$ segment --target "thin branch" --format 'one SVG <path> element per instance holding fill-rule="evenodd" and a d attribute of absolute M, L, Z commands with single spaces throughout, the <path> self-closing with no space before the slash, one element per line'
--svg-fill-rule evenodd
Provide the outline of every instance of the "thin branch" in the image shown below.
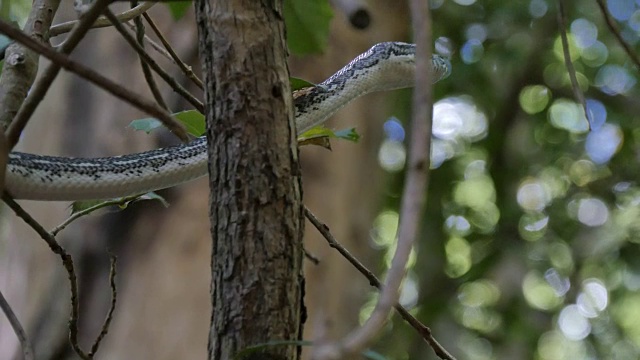
<path fill-rule="evenodd" d="M 152 69 L 179 94 L 195 107 L 200 112 L 204 114 L 204 105 L 196 98 L 185 89 L 172 77 L 157 64 L 154 59 L 149 56 L 144 50 L 128 32 L 121 23 L 118 22 L 116 17 L 108 8 L 105 12 L 105 16 L 112 21 L 114 26 L 131 46 Z"/>
<path fill-rule="evenodd" d="M 557 19 L 560 32 L 564 60 L 570 79 L 574 95 L 576 99 L 582 106 L 587 120 L 588 130 L 591 130 L 591 125 L 592 123 L 590 113 L 587 108 L 586 101 L 577 81 L 576 72 L 571 58 L 568 40 L 566 30 L 566 18 L 564 8 L 564 0 L 558 0 L 558 14 Z"/>
<path fill-rule="evenodd" d="M 193 71 L 191 67 L 187 65 L 182 61 L 151 18 L 147 13 L 142 14 L 156 35 L 158 37 L 168 53 L 174 61 L 188 78 L 190 79 L 202 90 L 204 89 L 204 85 L 202 81 Z"/>
<path fill-rule="evenodd" d="M 321 221 L 305 206 L 304 210 L 306 217 L 323 236 L 328 242 L 330 247 L 335 249 L 361 273 L 367 278 L 371 286 L 381 289 L 381 284 L 378 278 L 340 243 L 335 238 L 331 233 L 329 227 Z M 430 328 L 425 325 L 412 315 L 401 304 L 397 303 L 393 307 L 403 319 L 418 332 L 418 333 L 432 348 L 438 357 L 447 360 L 456 360 L 433 336 Z"/>
<path fill-rule="evenodd" d="M 13 329 L 20 343 L 22 350 L 24 360 L 31 360 L 35 359 L 33 348 L 24 330 L 17 317 L 13 311 L 10 305 L 5 298 L 0 291 L 0 308 L 4 313 Z"/>
<path fill-rule="evenodd" d="M 92 359 L 97 352 L 99 348 L 101 342 L 107 334 L 111 323 L 114 310 L 115 310 L 117 298 L 117 291 L 115 279 L 116 279 L 116 272 L 117 258 L 114 254 L 110 254 L 110 264 L 109 281 L 111 293 L 111 302 L 109 310 L 106 316 L 102 327 L 100 332 L 90 350 L 89 355 Z"/>
<path fill-rule="evenodd" d="M 144 2 L 132 9 L 123 12 L 117 15 L 120 22 L 128 21 L 134 18 L 139 16 L 148 10 L 155 5 L 155 2 Z M 82 20 L 75 20 L 52 26 L 50 30 L 50 36 L 53 37 L 69 32 L 77 22 Z M 100 17 L 93 23 L 92 28 L 98 28 L 107 27 L 111 26 L 111 22 L 105 17 Z"/>
<path fill-rule="evenodd" d="M 78 343 L 78 328 L 79 300 L 77 278 L 72 257 L 68 254 L 64 248 L 59 245 L 54 236 L 49 233 L 28 213 L 17 203 L 13 199 L 7 192 L 3 192 L 2 199 L 23 221 L 37 232 L 55 254 L 59 255 L 68 274 L 71 291 L 71 315 L 69 321 L 69 336 L 71 345 L 75 352 L 83 359 L 89 359 L 88 355 L 82 350 Z"/>
<path fill-rule="evenodd" d="M 139 55 L 140 59 L 140 63 L 143 73 L 145 79 L 158 105 L 165 109 L 169 109 L 165 102 L 160 91 L 151 71 L 149 64 L 142 58 L 142 55 Z M 136 39 L 140 47 L 144 52 L 144 48 L 145 28 L 142 19 L 143 18 L 139 16 L 134 18 L 135 29 L 136 35 Z M 135 8 L 135 3 L 138 1 L 132 1 L 132 4 Z"/>
<path fill-rule="evenodd" d="M 60 71 L 61 67 L 57 62 L 51 62 L 42 75 L 32 88 L 13 120 L 7 135 L 10 148 L 13 148 L 17 143 L 21 134 L 37 107 L 44 98 L 48 90 Z M 98 0 L 89 8 L 80 21 L 76 23 L 67 40 L 58 50 L 61 54 L 70 54 L 72 51 L 89 30 L 91 25 L 107 6 L 112 1 L 108 0 Z"/>
<path fill-rule="evenodd" d="M 0 32 L 21 43 L 51 60 L 58 63 L 64 68 L 92 82 L 120 99 L 124 100 L 161 121 L 165 126 L 184 142 L 188 142 L 188 137 L 184 126 L 179 122 L 172 118 L 170 114 L 156 105 L 152 102 L 106 78 L 100 74 L 85 66 L 71 60 L 66 56 L 55 51 L 51 48 L 35 41 L 20 31 L 12 28 L 10 24 L 0 20 Z"/>
<path fill-rule="evenodd" d="M 607 10 L 605 2 L 602 0 L 596 0 L 599 7 L 607 25 L 613 34 L 624 50 L 634 63 L 637 69 L 640 70 L 640 59 L 629 44 L 624 39 L 621 34 L 619 29 L 615 22 L 612 18 Z"/>
<path fill-rule="evenodd" d="M 121 206 L 128 203 L 137 198 L 141 196 L 138 194 L 121 198 L 104 201 L 92 206 L 82 210 L 74 213 L 60 224 L 49 232 L 54 236 L 55 236 L 61 231 L 66 228 L 69 224 L 79 218 L 87 215 L 102 208 L 110 206 Z"/>

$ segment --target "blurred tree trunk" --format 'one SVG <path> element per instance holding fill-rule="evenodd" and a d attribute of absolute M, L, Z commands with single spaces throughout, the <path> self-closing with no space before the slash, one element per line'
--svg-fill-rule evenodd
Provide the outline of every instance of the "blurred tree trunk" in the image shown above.
<path fill-rule="evenodd" d="M 281 1 L 268 2 L 215 0 L 203 0 L 196 3 L 196 15 L 199 33 L 200 60 L 203 65 L 209 154 L 211 235 L 213 240 L 211 298 L 213 311 L 209 339 L 209 359 L 230 359 L 247 346 L 282 340 L 300 340 L 303 311 L 302 253 L 303 217 L 296 134 L 289 85 Z M 299 351 L 296 346 L 267 347 L 252 359 L 298 359 Z"/>

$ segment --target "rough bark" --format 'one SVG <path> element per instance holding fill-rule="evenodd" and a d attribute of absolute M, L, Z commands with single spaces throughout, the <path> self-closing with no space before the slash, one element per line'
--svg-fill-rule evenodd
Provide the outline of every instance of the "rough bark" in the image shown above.
<path fill-rule="evenodd" d="M 200 53 L 206 86 L 205 95 L 207 107 L 207 137 L 209 142 L 210 202 L 211 233 L 213 242 L 211 299 L 213 309 L 209 341 L 209 359 L 229 359 L 248 346 L 274 341 L 299 339 L 303 312 L 302 295 L 303 279 L 301 275 L 303 226 L 297 146 L 288 78 L 281 1 L 274 2 L 202 0 L 196 3 Z M 297 347 L 266 347 L 255 357 L 263 359 L 296 359 L 300 355 Z"/>

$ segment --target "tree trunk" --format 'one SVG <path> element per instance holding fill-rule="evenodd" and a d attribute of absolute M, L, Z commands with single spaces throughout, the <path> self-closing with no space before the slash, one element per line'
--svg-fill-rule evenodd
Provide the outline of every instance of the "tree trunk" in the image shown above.
<path fill-rule="evenodd" d="M 296 340 L 300 338 L 303 313 L 302 294 L 303 279 L 301 274 L 303 218 L 297 147 L 288 76 L 281 1 L 270 2 L 217 0 L 202 0 L 196 3 L 200 53 L 206 86 L 205 95 L 207 110 L 207 137 L 209 142 L 210 204 L 211 233 L 213 242 L 211 299 L 213 311 L 209 339 L 209 359 L 229 359 L 248 346 L 280 340 Z M 265 347 L 258 356 L 262 359 L 296 359 L 299 355 L 297 347 Z"/>

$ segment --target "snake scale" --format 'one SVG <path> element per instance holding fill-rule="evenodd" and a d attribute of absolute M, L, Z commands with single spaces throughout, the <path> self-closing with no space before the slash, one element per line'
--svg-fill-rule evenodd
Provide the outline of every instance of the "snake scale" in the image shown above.
<path fill-rule="evenodd" d="M 207 175 L 207 142 L 205 137 L 201 137 L 187 144 L 120 156 L 97 158 L 78 158 L 45 156 L 16 152 L 10 152 L 6 173 L 5 187 L 15 199 L 44 200 L 81 200 L 114 198 L 144 193 L 177 185 Z M 305 89 L 294 95 L 296 125 L 298 134 L 324 122 L 336 111 L 355 98 L 370 92 L 412 87 L 414 83 L 415 61 L 415 45 L 397 42 L 388 42 L 375 45 L 352 61 L 318 86 Z M 450 74 L 451 66 L 448 60 L 438 55 L 433 55 L 431 62 L 434 81 L 441 80 Z"/>

